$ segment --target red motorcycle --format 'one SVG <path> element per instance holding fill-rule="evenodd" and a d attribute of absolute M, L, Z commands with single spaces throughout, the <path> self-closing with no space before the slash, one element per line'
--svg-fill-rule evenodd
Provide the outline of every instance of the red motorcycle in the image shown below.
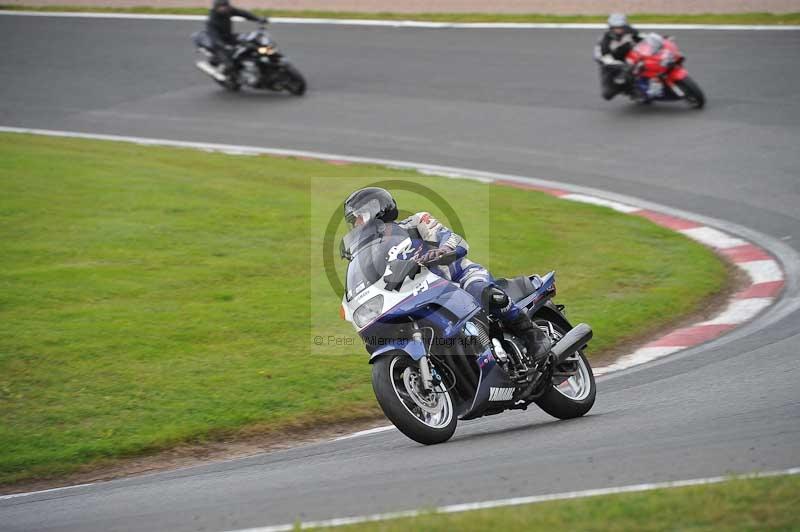
<path fill-rule="evenodd" d="M 683 65 L 685 58 L 681 53 L 673 40 L 654 33 L 649 33 L 626 55 L 626 62 L 629 66 L 631 77 L 631 97 L 642 102 L 685 100 L 692 108 L 701 109 L 705 103 L 705 97 L 699 85 L 690 77 Z"/>

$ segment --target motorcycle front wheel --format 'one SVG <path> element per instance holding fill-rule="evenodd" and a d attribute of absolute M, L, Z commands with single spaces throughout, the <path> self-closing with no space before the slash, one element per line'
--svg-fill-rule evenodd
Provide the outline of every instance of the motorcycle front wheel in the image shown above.
<path fill-rule="evenodd" d="M 307 85 L 305 79 L 299 71 L 291 65 L 286 65 L 284 73 L 288 80 L 284 82 L 285 89 L 295 96 L 302 96 L 306 91 Z"/>
<path fill-rule="evenodd" d="M 700 109 L 704 107 L 705 103 L 705 96 L 702 90 L 694 80 L 688 76 L 674 83 L 683 91 L 687 102 L 693 109 Z"/>
<path fill-rule="evenodd" d="M 391 354 L 381 357 L 374 362 L 372 370 L 372 381 L 374 393 L 385 415 L 401 432 L 411 439 L 423 444 L 430 445 L 445 442 L 451 438 L 456 429 L 457 421 L 450 392 L 440 383 L 433 391 L 426 392 L 422 389 L 420 372 L 418 363 L 405 354 Z"/>
<path fill-rule="evenodd" d="M 561 419 L 571 419 L 585 415 L 593 407 L 596 396 L 596 386 L 591 366 L 583 351 L 577 351 L 566 359 L 562 365 L 555 368 L 551 387 L 539 398 L 535 401 L 538 406 L 551 416 Z M 552 328 L 550 333 L 554 342 L 559 339 L 566 333 L 557 324 L 547 322 Z"/>

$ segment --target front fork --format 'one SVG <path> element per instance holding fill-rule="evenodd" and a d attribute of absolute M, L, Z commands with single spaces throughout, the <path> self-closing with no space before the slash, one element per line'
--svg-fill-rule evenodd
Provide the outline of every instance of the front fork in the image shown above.
<path fill-rule="evenodd" d="M 677 82 L 687 77 L 688 73 L 681 65 L 677 65 L 664 75 L 664 82 L 666 86 L 668 86 L 673 93 L 680 98 L 685 99 L 686 94 L 680 87 Z"/>
<path fill-rule="evenodd" d="M 429 355 L 426 349 L 426 354 L 421 357 L 418 362 L 420 371 L 420 375 L 422 387 L 426 393 L 434 390 L 432 374 L 429 361 Z M 412 333 L 412 337 L 415 342 L 421 342 L 424 346 L 423 336 L 418 325 L 414 322 L 414 332 Z"/>
<path fill-rule="evenodd" d="M 673 81 L 668 78 L 665 81 L 666 84 L 675 95 L 682 99 L 685 99 L 685 92 Z"/>

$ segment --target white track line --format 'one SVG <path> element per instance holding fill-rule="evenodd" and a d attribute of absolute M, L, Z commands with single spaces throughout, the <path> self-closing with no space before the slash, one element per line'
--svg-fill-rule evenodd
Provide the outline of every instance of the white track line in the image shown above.
<path fill-rule="evenodd" d="M 758 260 L 736 264 L 748 273 L 754 284 L 779 281 L 784 280 L 784 275 L 779 266 L 775 261 L 769 260 Z"/>
<path fill-rule="evenodd" d="M 447 514 L 539 503 L 551 501 L 567 500 L 608 495 L 643 492 L 661 489 L 670 489 L 715 484 L 738 479 L 753 479 L 800 474 L 800 467 L 783 470 L 758 473 L 733 477 L 720 476 L 686 480 L 650 483 L 576 491 L 544 495 L 521 497 L 451 505 L 439 507 L 432 510 L 414 510 L 338 518 L 323 520 L 234 530 L 228 532 L 285 532 L 299 529 L 328 528 L 364 523 L 435 514 Z"/>
<path fill-rule="evenodd" d="M 746 298 L 731 301 L 726 309 L 721 313 L 710 320 L 697 324 L 698 325 L 727 325 L 731 324 L 738 325 L 742 324 L 750 320 L 772 304 L 774 298 Z"/>
<path fill-rule="evenodd" d="M 88 483 L 82 484 L 68 486 L 49 489 L 37 491 L 5 495 L 0 495 L 0 500 L 4 500 L 41 494 L 48 493 L 56 492 L 94 485 L 96 483 Z"/>
<path fill-rule="evenodd" d="M 709 227 L 697 227 L 695 228 L 681 230 L 680 232 L 689 237 L 707 246 L 717 249 L 726 249 L 743 245 L 748 242 L 732 236 L 716 229 Z"/>
<path fill-rule="evenodd" d="M 626 213 L 633 213 L 642 210 L 641 208 L 634 206 L 594 196 L 591 196 L 583 194 L 571 193 L 559 197 L 562 199 L 601 206 L 607 207 L 619 212 Z"/>
<path fill-rule="evenodd" d="M 394 425 L 389 425 L 360 431 L 350 434 L 336 438 L 331 441 L 339 441 L 367 435 L 379 433 L 395 429 Z"/>
<path fill-rule="evenodd" d="M 270 22 L 277 24 L 334 25 L 401 28 L 446 29 L 586 29 L 599 30 L 606 29 L 608 25 L 601 23 L 489 23 L 485 22 L 463 23 L 433 22 L 409 20 L 349 19 L 285 17 L 270 18 Z M 16 16 L 76 18 L 185 21 L 202 22 L 207 18 L 203 15 L 152 14 L 88 12 L 59 12 L 0 10 L 0 15 Z M 637 28 L 648 30 L 706 30 L 729 31 L 800 31 L 800 25 L 695 24 L 664 24 L 636 24 Z"/>
<path fill-rule="evenodd" d="M 685 349 L 688 346 L 660 346 L 656 347 L 643 347 L 638 349 L 632 353 L 621 357 L 611 364 L 607 366 L 593 368 L 593 372 L 595 376 L 599 376 L 618 371 L 646 363 L 666 356 Z"/>

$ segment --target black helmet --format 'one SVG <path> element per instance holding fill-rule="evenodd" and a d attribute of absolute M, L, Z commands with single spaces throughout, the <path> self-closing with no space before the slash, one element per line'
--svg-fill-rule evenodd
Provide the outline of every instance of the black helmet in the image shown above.
<path fill-rule="evenodd" d="M 226 7 L 230 5 L 230 4 L 229 0 L 214 0 L 213 3 L 213 7 L 216 8 L 225 6 Z"/>
<path fill-rule="evenodd" d="M 344 216 L 346 221 L 351 227 L 365 223 L 373 219 L 381 220 L 385 222 L 389 222 L 395 220 L 398 215 L 397 205 L 394 199 L 390 193 L 384 189 L 376 187 L 367 187 L 354 192 L 348 197 L 344 203 Z"/>

